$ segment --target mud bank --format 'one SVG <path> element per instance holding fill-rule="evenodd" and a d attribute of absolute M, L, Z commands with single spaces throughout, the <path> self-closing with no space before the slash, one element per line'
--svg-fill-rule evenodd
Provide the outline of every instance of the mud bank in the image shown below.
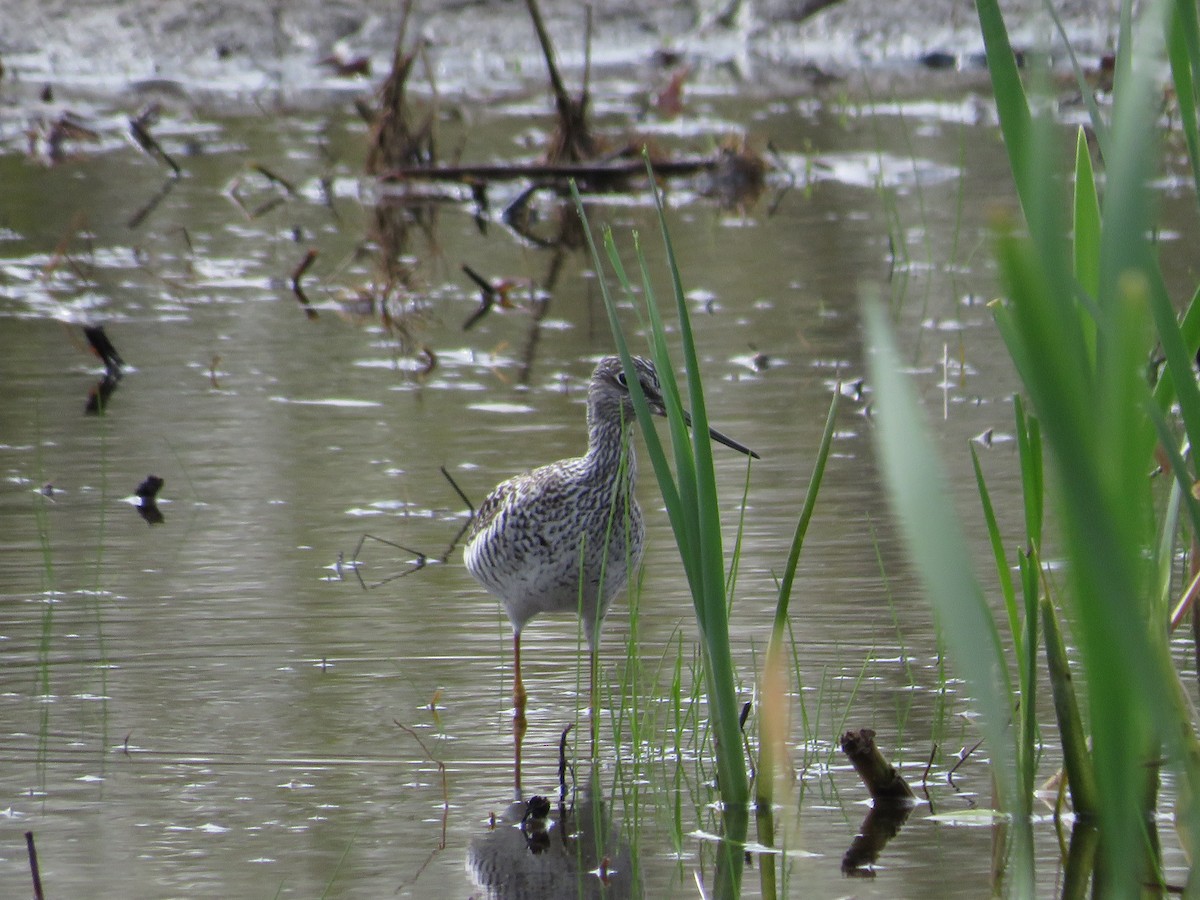
<path fill-rule="evenodd" d="M 376 78 L 386 72 L 403 5 L 395 0 L 276 0 L 113 0 L 84 4 L 72 0 L 8 0 L 0 33 L 0 59 L 6 69 L 2 87 L 11 95 L 49 83 L 108 94 L 167 84 L 192 95 L 232 96 L 270 90 L 297 98 L 313 92 L 344 90 L 351 79 L 341 77 L 322 59 L 367 59 Z M 597 73 L 621 76 L 665 52 L 688 60 L 699 77 L 733 78 L 749 89 L 778 90 L 816 77 L 927 71 L 919 62 L 931 54 L 950 69 L 975 57 L 982 46 L 971 0 L 914 0 L 884 5 L 870 0 L 844 0 L 813 15 L 800 18 L 815 0 L 746 0 L 732 9 L 710 1 L 650 3 L 617 0 L 594 4 L 592 63 Z M 451 93 L 503 90 L 540 79 L 544 71 L 524 3 L 514 0 L 417 2 L 408 33 L 424 37 L 441 91 Z M 1084 54 L 1099 54 L 1114 41 L 1117 0 L 1078 0 L 1057 5 L 1072 39 Z M 584 5 L 576 0 L 542 0 L 543 11 L 567 72 L 583 66 Z M 1040 0 L 1003 3 L 1015 43 L 1030 47 L 1056 44 Z"/>

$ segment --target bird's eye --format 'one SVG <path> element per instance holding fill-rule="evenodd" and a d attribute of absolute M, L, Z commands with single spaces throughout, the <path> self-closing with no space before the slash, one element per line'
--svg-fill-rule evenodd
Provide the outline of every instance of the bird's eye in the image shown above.
<path fill-rule="evenodd" d="M 618 372 L 617 379 L 618 383 L 623 387 L 628 387 L 626 375 L 625 375 L 624 371 Z"/>

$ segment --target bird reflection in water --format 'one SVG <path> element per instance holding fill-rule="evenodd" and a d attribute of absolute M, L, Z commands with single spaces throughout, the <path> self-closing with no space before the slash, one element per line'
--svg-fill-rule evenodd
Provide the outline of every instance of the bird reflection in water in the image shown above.
<path fill-rule="evenodd" d="M 124 362 L 115 348 L 102 325 L 84 326 L 84 334 L 92 351 L 102 360 L 105 366 L 105 373 L 99 382 L 90 389 L 84 412 L 93 415 L 103 414 L 110 398 L 120 383 L 123 373 Z"/>
<path fill-rule="evenodd" d="M 593 773 L 585 786 L 569 791 L 561 784 L 558 804 L 539 794 L 526 801 L 519 796 L 484 832 L 473 838 L 468 848 L 467 869 L 474 883 L 489 900 L 556 900 L 563 897 L 625 898 L 641 895 L 640 883 L 635 879 L 630 845 L 601 798 L 598 774 Z"/>

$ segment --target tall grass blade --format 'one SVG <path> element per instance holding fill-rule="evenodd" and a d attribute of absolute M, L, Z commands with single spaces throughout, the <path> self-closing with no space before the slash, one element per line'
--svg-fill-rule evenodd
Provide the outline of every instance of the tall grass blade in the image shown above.
<path fill-rule="evenodd" d="M 1178 441 L 1175 434 L 1162 411 L 1152 402 L 1147 402 L 1146 407 L 1156 429 L 1159 439 L 1159 446 L 1169 462 L 1181 500 L 1188 513 L 1193 533 L 1200 535 L 1200 502 L 1194 494 L 1195 480 L 1182 453 L 1177 445 Z M 1169 552 L 1171 547 L 1167 546 L 1162 548 Z"/>
<path fill-rule="evenodd" d="M 1024 636 L 1017 646 L 1016 660 L 1019 672 L 1020 708 L 1020 727 L 1018 743 L 1018 771 L 1022 793 L 1032 794 L 1037 747 L 1039 742 L 1037 720 L 1037 651 L 1038 642 L 1040 567 L 1043 514 L 1043 471 L 1041 435 L 1037 417 L 1026 414 L 1023 403 L 1018 395 L 1013 399 L 1025 515 L 1025 550 L 1018 554 L 1018 566 L 1024 602 Z"/>
<path fill-rule="evenodd" d="M 1036 188 L 1027 175 L 1032 169 L 1031 153 L 1034 149 L 1032 116 L 998 0 L 977 0 L 976 6 L 1002 132 L 1022 207 L 1029 209 L 1034 203 L 1033 194 Z"/>
<path fill-rule="evenodd" d="M 1022 631 L 1020 624 L 1020 612 L 1017 606 L 1013 580 L 998 523 L 976 450 L 972 445 L 970 452 L 985 521 L 989 537 L 1008 620 L 1010 632 L 1013 636 L 1015 654 L 1018 659 L 1023 658 L 1024 650 Z"/>
<path fill-rule="evenodd" d="M 794 580 L 805 537 L 812 518 L 832 443 L 840 394 L 840 385 L 833 393 L 822 436 L 784 570 L 781 578 L 773 624 L 763 669 L 764 685 L 785 669 L 784 657 L 786 652 L 784 642 L 789 623 L 789 609 Z M 763 736 L 760 744 L 758 774 L 755 784 L 758 809 L 769 808 L 774 798 L 775 779 L 780 760 L 784 758 L 786 732 L 779 733 L 774 723 L 765 723 L 760 732 Z M 762 716 L 770 718 L 769 710 L 763 709 Z"/>
<path fill-rule="evenodd" d="M 1074 192 L 1073 251 L 1074 277 L 1081 291 L 1094 302 L 1099 295 L 1101 222 L 1100 207 L 1086 134 L 1081 127 L 1077 133 Z M 1094 360 L 1096 351 L 1095 323 L 1090 316 L 1080 316 L 1080 324 L 1084 329 L 1089 351 L 1089 358 Z"/>
<path fill-rule="evenodd" d="M 1051 18 L 1067 52 L 1081 97 L 1088 112 L 1089 118 L 1101 157 L 1105 155 L 1109 140 L 1109 131 L 1107 123 L 1101 114 L 1092 86 L 1077 56 L 1061 19 L 1051 0 L 1044 0 L 1043 7 Z"/>
<path fill-rule="evenodd" d="M 1152 233 L 1154 205 L 1149 185 L 1157 160 L 1155 61 L 1161 60 L 1164 4 L 1147 4 L 1135 35 L 1129 3 L 1123 5 L 1111 139 L 1106 150 L 1106 190 L 1100 203 L 1098 240 L 1089 161 L 1076 145 L 1076 246 L 1069 264 L 1054 249 L 1064 232 L 1044 205 L 1055 194 L 1053 157 L 1009 144 L 1015 179 L 1028 224 L 1029 238 L 1000 235 L 997 258 L 1009 300 L 996 318 L 1043 427 L 1056 474 L 1073 624 L 1087 677 L 1097 801 L 1106 850 L 1099 876 L 1100 890 L 1117 897 L 1135 894 L 1144 875 L 1145 822 L 1154 802 L 1145 768 L 1164 743 L 1187 797 L 1197 775 L 1195 738 L 1154 601 L 1158 564 L 1152 557 L 1157 547 L 1170 546 L 1156 535 L 1149 479 L 1155 442 L 1168 439 L 1148 398 L 1144 364 L 1154 323 L 1166 357 L 1170 386 L 1159 391 L 1159 404 L 1175 390 L 1190 435 L 1200 412 L 1185 332 L 1177 323 L 1148 235 Z M 1004 26 L 993 0 L 979 0 L 981 25 L 994 31 Z M 999 113 L 1026 125 L 1029 112 L 998 103 Z M 995 86 L 1009 91 L 1002 58 Z M 1021 138 L 1011 125 L 1005 128 L 1006 142 Z M 1190 338 L 1195 325 L 1191 309 L 1184 323 Z M 988 40 L 989 64 L 999 40 Z"/>
<path fill-rule="evenodd" d="M 1012 815 L 1014 890 L 1021 897 L 1033 896 L 1033 861 L 1029 795 L 1020 790 L 1009 671 L 992 614 L 971 567 L 969 551 L 912 386 L 901 373 L 901 360 L 880 304 L 871 300 L 865 304 L 871 379 L 878 397 L 877 449 L 901 531 L 946 640 L 954 667 L 960 672 L 979 710 L 1003 807 Z"/>
<path fill-rule="evenodd" d="M 1095 821 L 1100 805 L 1091 759 L 1087 749 L 1087 741 L 1073 685 L 1067 653 L 1057 615 L 1049 596 L 1044 596 L 1041 602 L 1041 612 L 1045 641 L 1048 673 L 1063 752 L 1064 767 L 1068 781 L 1073 809 L 1077 820 Z"/>
<path fill-rule="evenodd" d="M 1200 285 L 1190 299 L 1179 325 L 1180 333 L 1186 347 L 1196 350 L 1200 345 Z M 1173 372 L 1167 367 L 1162 372 L 1154 389 L 1155 400 L 1160 409 L 1167 410 L 1176 399 Z"/>
<path fill-rule="evenodd" d="M 1041 432 L 1037 417 L 1026 414 L 1023 402 L 1019 395 L 1013 398 L 1017 440 L 1021 470 L 1026 529 L 1027 546 L 1039 551 L 1042 543 L 1042 530 L 1044 506 L 1044 476 Z"/>
<path fill-rule="evenodd" d="M 745 805 L 749 799 L 749 788 L 744 757 L 741 751 L 740 711 L 736 702 L 735 677 L 729 641 L 728 614 L 725 592 L 724 553 L 711 440 L 698 359 L 682 282 L 662 203 L 647 156 L 647 172 L 653 192 L 675 300 L 679 332 L 685 364 L 692 420 L 691 441 L 695 490 L 697 494 L 700 564 L 702 571 L 703 598 L 694 597 L 698 615 L 705 626 L 703 646 L 706 654 L 710 706 L 716 735 L 717 763 L 722 799 L 728 805 Z M 665 332 L 656 328 L 656 342 L 665 346 Z M 670 367 L 670 359 L 660 360 Z"/>
<path fill-rule="evenodd" d="M 720 512 L 700 372 L 680 276 L 661 201 L 656 192 L 656 204 L 668 262 L 685 365 L 688 402 L 692 418 L 692 435 L 688 434 L 683 403 L 668 350 L 665 327 L 651 285 L 650 272 L 635 236 L 652 351 L 667 413 L 674 469 L 658 437 L 637 377 L 629 379 L 636 415 L 647 442 L 647 451 L 660 486 L 691 589 L 701 637 L 704 677 L 716 763 L 718 788 L 723 805 L 725 834 L 717 861 L 718 891 L 737 890 L 744 859 L 739 844 L 744 841 L 748 819 L 749 788 L 736 699 L 736 679 L 729 642 L 724 552 L 720 524 Z M 613 297 L 604 279 L 602 262 L 592 237 L 580 197 L 573 184 L 572 191 L 592 256 L 614 338 L 628 373 L 634 370 Z M 624 289 L 633 294 L 610 232 L 606 232 L 605 243 L 610 261 Z"/>
<path fill-rule="evenodd" d="M 802 507 L 781 579 L 772 630 L 772 640 L 781 639 L 788 617 L 792 590 L 804 539 L 812 519 L 832 444 L 840 398 L 840 384 L 833 393 Z"/>
<path fill-rule="evenodd" d="M 1197 117 L 1197 107 L 1200 102 L 1198 79 L 1200 75 L 1200 24 L 1195 3 L 1188 0 L 1175 0 L 1172 5 L 1167 42 L 1167 50 L 1179 108 L 1181 124 L 1188 150 L 1194 186 L 1200 188 L 1200 124 Z"/>

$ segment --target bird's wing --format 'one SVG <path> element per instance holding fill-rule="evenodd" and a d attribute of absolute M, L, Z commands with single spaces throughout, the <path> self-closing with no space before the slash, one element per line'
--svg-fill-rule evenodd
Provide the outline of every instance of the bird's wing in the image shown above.
<path fill-rule="evenodd" d="M 481 503 L 466 537 L 468 545 L 477 537 L 489 530 L 498 516 L 514 516 L 527 527 L 530 523 L 553 522 L 557 516 L 546 514 L 550 510 L 558 510 L 567 501 L 566 494 L 580 460 L 570 459 L 529 471 L 500 483 Z"/>
<path fill-rule="evenodd" d="M 466 537 L 466 543 L 470 544 L 479 534 L 486 531 L 499 512 L 503 509 L 508 500 L 516 492 L 516 479 L 510 479 L 499 484 L 482 502 L 472 521 Z"/>

